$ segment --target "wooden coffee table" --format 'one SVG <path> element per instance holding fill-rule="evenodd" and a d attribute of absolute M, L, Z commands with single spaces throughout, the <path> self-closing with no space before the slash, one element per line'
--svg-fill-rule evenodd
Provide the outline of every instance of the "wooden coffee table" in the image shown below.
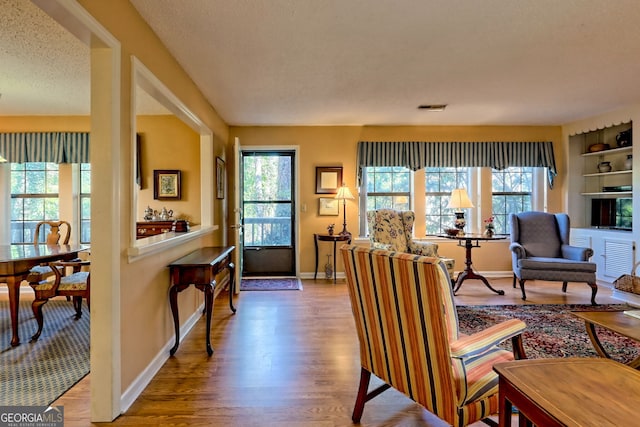
<path fill-rule="evenodd" d="M 505 362 L 494 365 L 494 370 L 499 374 L 499 426 L 511 426 L 511 416 L 512 404 L 519 409 L 519 426 L 532 425 L 550 427 L 558 426 L 593 427 L 612 427 L 637 425 L 638 419 L 637 405 L 640 394 L 640 372 L 613 360 L 601 358 L 563 358 L 559 359 L 534 359 Z"/>
<path fill-rule="evenodd" d="M 602 357 L 611 359 L 611 357 L 606 351 L 602 345 L 596 333 L 596 325 L 612 331 L 629 338 L 640 342 L 640 319 L 624 314 L 623 311 L 574 311 L 572 314 L 584 320 L 587 332 L 594 347 L 597 353 Z M 640 356 L 639 356 L 627 364 L 636 369 L 640 369 Z"/>

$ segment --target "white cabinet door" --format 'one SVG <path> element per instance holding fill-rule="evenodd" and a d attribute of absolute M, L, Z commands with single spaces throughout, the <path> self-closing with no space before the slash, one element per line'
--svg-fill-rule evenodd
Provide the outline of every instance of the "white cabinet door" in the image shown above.
<path fill-rule="evenodd" d="M 630 274 L 631 271 L 635 262 L 635 245 L 633 241 L 629 240 L 614 239 L 605 237 L 603 240 L 604 256 L 604 268 L 602 272 L 603 276 L 610 279 L 606 281 L 612 281 L 614 280 L 623 274 Z"/>

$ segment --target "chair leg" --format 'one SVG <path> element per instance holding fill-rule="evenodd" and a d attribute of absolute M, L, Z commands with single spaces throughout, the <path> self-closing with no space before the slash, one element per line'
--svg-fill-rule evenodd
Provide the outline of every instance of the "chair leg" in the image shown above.
<path fill-rule="evenodd" d="M 73 299 L 73 304 L 76 311 L 75 318 L 75 320 L 79 320 L 81 318 L 82 314 L 82 297 L 80 296 L 74 296 Z"/>
<path fill-rule="evenodd" d="M 359 423 L 363 412 L 366 401 L 368 387 L 371 375 L 369 371 L 364 368 L 361 368 L 361 374 L 358 392 L 354 409 L 352 416 L 352 421 L 355 423 Z"/>
<path fill-rule="evenodd" d="M 513 288 L 516 288 L 516 275 L 514 272 L 513 276 L 513 280 L 512 282 Z"/>
<path fill-rule="evenodd" d="M 522 335 L 519 334 L 511 338 L 514 357 L 516 360 L 527 359 L 523 344 Z"/>
<path fill-rule="evenodd" d="M 367 393 L 371 374 L 369 371 L 362 367 L 361 370 L 361 377 L 354 410 L 352 416 L 352 421 L 355 423 L 359 423 L 363 412 L 365 403 L 372 399 L 391 387 L 390 385 L 386 383 Z"/>
<path fill-rule="evenodd" d="M 31 337 L 30 342 L 34 342 L 37 341 L 42 332 L 43 328 L 43 323 L 42 306 L 48 302 L 48 299 L 40 300 L 37 299 L 32 302 L 32 310 L 37 321 L 38 327 L 37 332 Z"/>
<path fill-rule="evenodd" d="M 524 279 L 520 279 L 519 282 L 519 283 L 521 290 L 522 296 L 522 300 L 526 300 L 525 285 L 524 287 L 525 281 Z"/>
<path fill-rule="evenodd" d="M 591 299 L 591 304 L 595 306 L 596 305 L 598 305 L 595 300 L 596 295 L 598 290 L 597 284 L 595 283 L 588 283 L 592 290 Z"/>
<path fill-rule="evenodd" d="M 563 281 L 562 290 L 562 291 L 566 293 L 567 289 L 567 285 L 568 283 L 567 281 Z"/>

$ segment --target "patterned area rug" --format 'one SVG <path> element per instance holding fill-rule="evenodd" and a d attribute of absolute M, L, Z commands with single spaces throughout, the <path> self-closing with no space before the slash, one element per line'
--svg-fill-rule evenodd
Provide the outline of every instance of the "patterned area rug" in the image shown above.
<path fill-rule="evenodd" d="M 481 306 L 457 306 L 460 328 L 463 333 L 470 333 L 510 318 L 519 318 L 527 324 L 527 329 L 523 335 L 523 341 L 527 357 L 531 359 L 540 358 L 565 357 L 598 357 L 587 334 L 584 322 L 568 312 L 573 311 L 613 311 L 629 309 L 628 305 L 602 305 L 598 306 L 570 304 L 566 305 L 515 305 Z M 611 357 L 621 362 L 628 362 L 640 354 L 640 343 L 610 331 L 597 327 L 598 337 Z M 511 347 L 510 342 L 502 344 L 506 349 Z"/>
<path fill-rule="evenodd" d="M 296 278 L 258 278 L 252 279 L 244 278 L 241 280 L 240 291 L 268 291 L 291 290 L 302 290 L 302 285 L 300 279 Z"/>
<path fill-rule="evenodd" d="M 0 406 L 14 406 L 18 405 L 39 406 L 49 405 L 80 380 L 89 373 L 90 365 L 89 347 L 90 338 L 89 313 L 84 305 L 81 320 L 74 320 L 74 310 L 71 302 L 64 300 L 52 300 L 43 306 L 44 320 L 44 329 L 38 341 L 30 344 L 29 339 L 37 329 L 37 323 L 31 309 L 31 299 L 20 302 L 19 321 L 20 346 L 11 347 L 11 327 L 8 301 L 0 301 Z"/>

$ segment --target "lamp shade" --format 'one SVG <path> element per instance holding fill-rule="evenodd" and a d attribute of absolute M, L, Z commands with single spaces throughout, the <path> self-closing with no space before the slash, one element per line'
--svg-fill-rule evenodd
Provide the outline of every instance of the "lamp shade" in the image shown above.
<path fill-rule="evenodd" d="M 448 206 L 448 208 L 453 208 L 457 209 L 462 208 L 473 208 L 474 206 L 469 198 L 467 193 L 464 188 L 459 188 L 452 191 Z"/>
<path fill-rule="evenodd" d="M 346 185 L 344 185 L 339 188 L 337 193 L 335 197 L 335 199 L 348 200 L 356 199 L 355 198 Z"/>

